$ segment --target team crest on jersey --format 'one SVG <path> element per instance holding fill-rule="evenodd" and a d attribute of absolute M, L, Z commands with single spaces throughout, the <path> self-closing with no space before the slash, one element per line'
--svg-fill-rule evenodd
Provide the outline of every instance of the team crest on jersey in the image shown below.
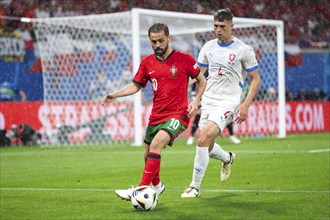
<path fill-rule="evenodd" d="M 177 68 L 174 66 L 173 65 L 170 69 L 171 75 L 172 73 L 172 78 L 177 78 L 176 72 L 177 74 Z"/>
<path fill-rule="evenodd" d="M 230 54 L 229 57 L 230 62 L 227 63 L 230 64 L 235 60 L 236 56 L 235 54 Z"/>

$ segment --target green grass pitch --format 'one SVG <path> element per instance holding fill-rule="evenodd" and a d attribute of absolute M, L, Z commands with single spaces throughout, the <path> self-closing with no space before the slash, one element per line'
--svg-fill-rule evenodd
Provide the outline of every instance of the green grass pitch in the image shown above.
<path fill-rule="evenodd" d="M 162 152 L 161 171 L 161 178 L 167 189 L 159 198 L 159 202 L 156 208 L 149 212 L 138 212 L 132 207 L 130 202 L 124 201 L 115 196 L 114 189 L 124 189 L 139 183 L 144 163 L 143 156 L 144 149 L 140 147 L 123 146 L 21 147 L 0 148 L 0 155 L 1 174 L 0 183 L 0 219 L 135 219 L 282 219 L 330 219 L 330 133 L 289 135 L 284 139 L 269 137 L 260 139 L 242 138 L 242 143 L 238 145 L 231 144 L 226 137 L 220 137 L 217 141 L 226 150 L 235 152 L 237 156 L 230 179 L 224 183 L 219 180 L 220 162 L 211 159 L 202 184 L 201 198 L 185 199 L 180 198 L 182 192 L 189 184 L 191 180 L 195 150 L 195 146 L 187 146 L 184 139 L 177 140 L 172 147 L 168 147 Z"/>

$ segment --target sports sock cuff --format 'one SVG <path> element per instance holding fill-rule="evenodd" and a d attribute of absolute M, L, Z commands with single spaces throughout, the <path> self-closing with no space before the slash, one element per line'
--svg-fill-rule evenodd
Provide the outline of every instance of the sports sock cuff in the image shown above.
<path fill-rule="evenodd" d="M 208 151 L 208 147 L 203 147 L 197 146 L 196 148 L 196 152 L 204 154 L 204 153 L 206 154 L 210 153 Z"/>
<path fill-rule="evenodd" d="M 161 159 L 161 155 L 153 152 L 149 152 L 147 156 L 147 158 L 154 159 Z"/>

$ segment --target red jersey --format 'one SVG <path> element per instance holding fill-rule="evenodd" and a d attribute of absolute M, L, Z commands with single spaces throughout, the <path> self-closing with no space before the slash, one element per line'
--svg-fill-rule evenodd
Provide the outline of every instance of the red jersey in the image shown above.
<path fill-rule="evenodd" d="M 140 64 L 139 69 L 134 77 L 133 81 L 143 87 L 145 87 L 148 81 L 151 81 L 154 98 L 153 99 L 153 106 L 149 121 L 149 125 L 156 125 L 165 122 L 171 118 L 175 118 L 183 122 L 187 129 L 189 123 L 188 110 L 187 112 L 188 104 L 187 91 L 188 87 L 189 77 L 194 78 L 198 75 L 200 69 L 197 67 L 196 62 L 192 56 L 178 51 L 173 50 L 173 52 L 163 61 L 157 59 L 155 53 L 144 58 Z"/>

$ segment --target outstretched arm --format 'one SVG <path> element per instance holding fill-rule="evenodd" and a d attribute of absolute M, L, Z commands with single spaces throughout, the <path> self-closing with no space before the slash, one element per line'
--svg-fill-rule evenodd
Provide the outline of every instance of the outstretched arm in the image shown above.
<path fill-rule="evenodd" d="M 196 78 L 197 82 L 196 96 L 195 97 L 191 103 L 189 104 L 188 109 L 188 116 L 191 117 L 198 108 L 199 105 L 203 94 L 206 87 L 206 80 L 204 76 L 205 72 L 206 72 L 207 68 L 203 67 L 202 66 L 200 72 Z"/>
<path fill-rule="evenodd" d="M 102 106 L 106 106 L 107 103 L 111 103 L 112 102 L 117 98 L 118 98 L 131 95 L 136 93 L 141 90 L 142 87 L 134 83 L 131 83 L 125 87 L 112 93 L 108 94 L 105 96 L 103 101 Z"/>
<path fill-rule="evenodd" d="M 261 82 L 261 79 L 259 74 L 258 69 L 257 69 L 248 73 L 251 78 L 251 82 L 249 91 L 247 96 L 244 101 L 240 106 L 237 111 L 237 116 L 235 120 L 238 123 L 244 122 L 246 118 L 248 113 L 248 109 L 251 104 L 253 100 L 253 99 L 257 93 Z"/>

